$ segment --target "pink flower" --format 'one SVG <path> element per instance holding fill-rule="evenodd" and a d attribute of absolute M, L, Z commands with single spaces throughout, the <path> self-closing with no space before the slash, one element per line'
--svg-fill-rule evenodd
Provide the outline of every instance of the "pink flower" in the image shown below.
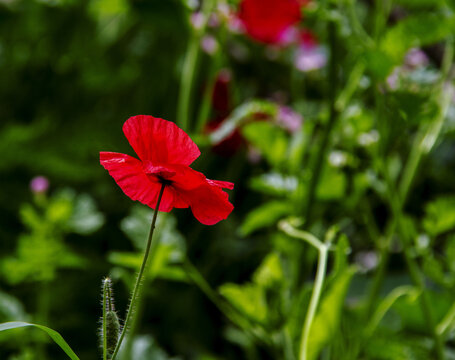
<path fill-rule="evenodd" d="M 49 182 L 47 178 L 43 176 L 35 176 L 30 182 L 30 188 L 33 193 L 43 193 L 47 191 L 49 187 Z"/>
<path fill-rule="evenodd" d="M 299 40 L 299 49 L 297 50 L 297 54 L 295 58 L 295 67 L 299 70 L 303 72 L 307 72 L 319 69 L 324 67 L 327 63 L 327 55 L 326 51 L 323 47 L 318 44 L 316 39 L 309 31 L 304 30 L 300 33 Z"/>

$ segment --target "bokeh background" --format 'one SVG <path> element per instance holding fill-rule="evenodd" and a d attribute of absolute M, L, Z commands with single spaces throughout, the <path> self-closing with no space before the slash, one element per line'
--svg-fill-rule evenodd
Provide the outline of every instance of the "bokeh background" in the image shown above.
<path fill-rule="evenodd" d="M 148 208 L 127 198 L 99 163 L 99 150 L 134 154 L 120 128 L 128 117 L 145 113 L 181 124 L 182 88 L 189 89 L 186 130 L 201 147 L 202 155 L 192 166 L 209 177 L 236 183 L 229 196 L 235 208 L 229 218 L 214 226 L 201 226 L 188 209 L 159 215 L 158 236 L 160 246 L 150 273 L 131 359 L 295 359 L 317 264 L 317 252 L 307 244 L 284 234 L 277 226 L 279 220 L 293 216 L 292 222 L 322 239 L 334 224 L 339 230 L 330 256 L 319 319 L 312 335 L 316 351 L 310 358 L 339 359 L 434 359 L 433 336 L 420 307 L 421 289 L 408 274 L 405 254 L 411 254 L 422 274 L 436 326 L 441 324 L 446 358 L 455 358 L 454 334 L 455 244 L 454 150 L 455 118 L 452 71 L 455 3 L 448 0 L 346 1 L 300 1 L 301 17 L 280 40 L 265 40 L 250 32 L 239 16 L 239 1 L 127 0 L 1 0 L 0 9 L 0 321 L 31 321 L 58 330 L 82 360 L 101 359 L 98 334 L 101 314 L 101 280 L 107 275 L 113 279 L 117 311 L 123 319 L 152 213 Z M 64 359 L 64 353 L 37 329 L 19 329 L 0 333 L 0 359 Z M 399 209 L 392 207 L 396 198 L 404 204 Z M 378 323 L 369 324 L 376 313 Z"/>

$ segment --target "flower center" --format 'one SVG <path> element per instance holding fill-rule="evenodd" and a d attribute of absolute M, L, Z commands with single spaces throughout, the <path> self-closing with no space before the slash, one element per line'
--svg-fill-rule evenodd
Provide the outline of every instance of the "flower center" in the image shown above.
<path fill-rule="evenodd" d="M 157 179 L 158 177 L 158 182 L 164 185 L 168 185 L 167 186 L 172 184 L 174 182 L 171 180 L 167 179 L 160 175 L 156 175 Z"/>

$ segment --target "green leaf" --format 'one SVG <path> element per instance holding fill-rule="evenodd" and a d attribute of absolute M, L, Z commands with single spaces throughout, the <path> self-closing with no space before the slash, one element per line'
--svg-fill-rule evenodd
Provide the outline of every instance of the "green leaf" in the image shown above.
<path fill-rule="evenodd" d="M 413 331 L 425 333 L 429 336 L 431 335 L 431 331 L 428 327 L 424 316 L 421 310 L 420 297 L 401 297 L 393 304 L 393 310 L 401 317 L 401 323 L 405 329 Z M 449 292 L 436 291 L 426 290 L 431 306 L 431 313 L 436 322 L 440 322 L 453 304 L 452 294 Z"/>
<path fill-rule="evenodd" d="M 296 177 L 290 176 L 286 176 L 276 172 L 270 172 L 257 177 L 252 178 L 250 182 L 250 186 L 253 190 L 270 195 L 274 195 L 279 196 L 287 195 L 293 193 L 297 189 L 298 181 Z"/>
<path fill-rule="evenodd" d="M 284 281 L 284 275 L 280 257 L 278 253 L 272 252 L 266 256 L 259 267 L 255 272 L 253 276 L 253 282 L 263 287 L 271 288 L 276 286 L 279 287 L 283 285 Z"/>
<path fill-rule="evenodd" d="M 326 165 L 321 180 L 318 185 L 316 190 L 318 198 L 322 200 L 330 200 L 339 199 L 343 197 L 345 192 L 346 186 L 346 178 L 342 171 Z"/>
<path fill-rule="evenodd" d="M 249 120 L 256 115 L 260 114 L 273 117 L 277 115 L 278 108 L 277 104 L 273 102 L 261 100 L 252 100 L 235 108 L 227 119 L 223 121 L 223 124 L 215 131 L 210 136 L 210 141 L 213 145 L 219 143 L 230 136 L 235 130 L 240 128 Z"/>
<path fill-rule="evenodd" d="M 69 221 L 69 225 L 72 230 L 76 233 L 83 235 L 88 235 L 98 230 L 104 223 L 104 218 L 103 214 L 98 211 L 95 202 L 92 197 L 87 194 L 81 194 L 75 198 L 73 212 Z"/>
<path fill-rule="evenodd" d="M 48 334 L 57 345 L 59 345 L 62 350 L 67 354 L 70 359 L 75 360 L 80 360 L 79 358 L 73 351 L 60 334 L 54 330 L 44 326 L 40 325 L 23 322 L 9 322 L 0 324 L 0 331 L 4 331 L 13 329 L 17 328 L 28 327 L 35 327 L 44 331 Z"/>
<path fill-rule="evenodd" d="M 455 16 L 448 17 L 443 13 L 430 13 L 426 12 L 410 16 L 400 21 L 388 30 L 378 48 L 365 54 L 367 63 L 369 67 L 377 77 L 383 79 L 390 74 L 394 66 L 400 65 L 407 51 L 414 47 L 420 47 L 436 43 L 451 35 L 455 24 Z"/>
<path fill-rule="evenodd" d="M 335 280 L 320 304 L 319 309 L 312 324 L 309 338 L 308 355 L 308 360 L 315 360 L 324 346 L 335 336 L 340 322 L 341 312 L 344 304 L 344 300 L 352 278 L 355 272 L 355 267 L 350 267 L 338 276 Z"/>
<path fill-rule="evenodd" d="M 241 226 L 240 230 L 241 236 L 246 236 L 259 229 L 275 224 L 277 220 L 283 217 L 288 214 L 292 211 L 292 205 L 284 201 L 271 201 L 254 209 L 247 215 L 245 220 Z"/>
<path fill-rule="evenodd" d="M 401 21 L 387 32 L 381 44 L 381 49 L 396 62 L 400 62 L 407 51 L 413 47 L 420 47 L 432 44 L 442 40 L 453 32 L 455 21 L 454 16 L 448 17 L 443 14 L 431 14 L 425 13 L 407 17 Z"/>
<path fill-rule="evenodd" d="M 134 245 L 137 250 L 144 250 L 150 229 L 151 220 L 154 211 L 142 205 L 137 206 L 133 206 L 129 215 L 121 221 L 120 226 L 121 230 L 127 235 Z M 170 214 L 160 213 L 157 220 L 153 241 L 169 245 L 174 249 L 173 258 L 177 257 L 181 258 L 183 253 L 185 252 L 185 242 L 183 237 L 177 229 L 177 223 L 175 218 Z"/>
<path fill-rule="evenodd" d="M 27 320 L 28 316 L 22 303 L 16 298 L 4 292 L 0 291 L 0 315 L 3 320 L 9 320 L 16 319 Z"/>
<path fill-rule="evenodd" d="M 444 196 L 437 199 L 427 204 L 425 208 L 425 212 L 426 214 L 423 223 L 424 229 L 432 236 L 436 236 L 448 231 L 455 229 L 455 196 Z"/>
<path fill-rule="evenodd" d="M 248 124 L 242 128 L 242 132 L 245 137 L 250 143 L 252 145 L 260 151 L 271 165 L 280 167 L 286 159 L 286 155 L 288 147 L 288 139 L 284 131 L 271 123 L 262 121 Z"/>
<path fill-rule="evenodd" d="M 265 323 L 267 319 L 267 313 L 268 309 L 263 288 L 255 284 L 247 283 L 249 284 L 240 285 L 232 283 L 226 283 L 221 286 L 219 290 L 222 295 L 237 309 L 251 319 L 261 323 Z"/>

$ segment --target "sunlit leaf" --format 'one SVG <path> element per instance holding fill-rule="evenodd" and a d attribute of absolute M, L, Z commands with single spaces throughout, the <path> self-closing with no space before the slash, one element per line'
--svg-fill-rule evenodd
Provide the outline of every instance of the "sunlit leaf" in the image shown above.
<path fill-rule="evenodd" d="M 23 321 L 27 320 L 28 316 L 26 312 L 23 304 L 16 298 L 9 294 L 0 291 L 0 318 L 4 320 L 23 320 Z"/>
<path fill-rule="evenodd" d="M 346 187 L 346 178 L 342 171 L 328 166 L 326 166 L 321 179 L 317 187 L 317 195 L 319 199 L 325 200 L 329 200 L 338 199 L 344 196 L 345 191 Z"/>
<path fill-rule="evenodd" d="M 320 303 L 319 308 L 313 322 L 310 332 L 308 348 L 308 360 L 315 360 L 324 346 L 335 336 L 339 326 L 341 313 L 346 295 L 351 279 L 355 272 L 354 268 L 348 268 L 333 282 L 331 288 L 327 290 L 326 294 Z"/>
<path fill-rule="evenodd" d="M 244 237 L 255 231 L 262 228 L 275 224 L 277 220 L 283 217 L 288 214 L 292 211 L 292 204 L 285 201 L 272 201 L 257 207 L 247 215 L 243 223 L 240 228 L 240 232 Z"/>
<path fill-rule="evenodd" d="M 292 193 L 297 189 L 298 181 L 296 177 L 292 176 L 286 176 L 282 174 L 275 172 L 267 173 L 251 179 L 250 184 L 251 188 L 255 190 L 266 194 L 279 196 L 282 195 L 287 195 Z"/>
<path fill-rule="evenodd" d="M 259 150 L 269 162 L 273 166 L 281 167 L 285 161 L 288 147 L 288 139 L 284 131 L 273 124 L 269 122 L 262 121 L 258 121 L 246 125 L 242 128 L 242 132 L 246 139 L 250 142 L 252 146 Z"/>
<path fill-rule="evenodd" d="M 283 276 L 284 278 L 283 270 L 280 257 L 278 253 L 272 252 L 266 256 L 259 267 L 255 272 L 253 276 L 253 282 L 263 287 L 272 287 L 276 286 L 279 287 L 283 285 L 284 281 Z"/>
<path fill-rule="evenodd" d="M 436 236 L 443 233 L 455 229 L 455 197 L 451 196 L 445 196 L 436 199 L 426 205 L 425 210 L 425 217 L 423 223 L 425 230 L 432 236 Z"/>
<path fill-rule="evenodd" d="M 225 283 L 219 289 L 220 293 L 236 308 L 242 313 L 248 316 L 248 318 L 252 319 L 260 323 L 265 323 L 267 319 L 267 311 L 268 309 L 264 293 L 262 288 L 255 284 L 247 284 L 241 285 L 230 283 Z"/>
<path fill-rule="evenodd" d="M 71 229 L 75 232 L 83 235 L 87 235 L 92 233 L 98 230 L 104 223 L 104 215 L 98 211 L 95 202 L 92 197 L 87 194 L 82 194 L 76 197 L 74 205 L 73 212 L 69 221 L 69 225 Z"/>
<path fill-rule="evenodd" d="M 13 329 L 27 327 L 33 327 L 37 328 L 46 332 L 59 347 L 67 354 L 70 359 L 75 360 L 79 360 L 78 356 L 74 352 L 59 333 L 47 327 L 40 325 L 23 322 L 10 322 L 6 323 L 0 324 L 0 331 L 12 330 Z"/>

